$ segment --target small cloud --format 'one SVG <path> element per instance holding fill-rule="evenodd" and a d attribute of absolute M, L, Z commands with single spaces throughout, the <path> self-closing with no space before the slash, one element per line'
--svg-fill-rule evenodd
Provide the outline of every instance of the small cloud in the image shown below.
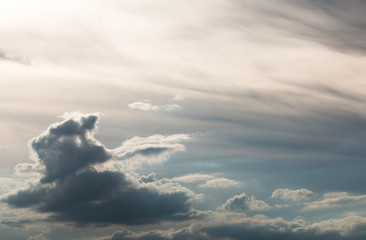
<path fill-rule="evenodd" d="M 254 196 L 248 197 L 245 193 L 241 193 L 243 194 L 237 195 L 227 200 L 223 205 L 218 208 L 218 210 L 221 210 L 235 212 L 243 212 L 247 210 L 260 211 L 265 210 L 271 208 L 268 204 L 261 200 L 257 200 Z"/>
<path fill-rule="evenodd" d="M 188 183 L 198 182 L 201 181 L 206 181 L 215 178 L 214 176 L 206 174 L 188 174 L 190 175 L 186 175 L 178 177 L 171 179 L 174 181 Z"/>
<path fill-rule="evenodd" d="M 225 188 L 233 186 L 237 184 L 238 184 L 238 182 L 225 178 L 216 178 L 214 179 L 208 180 L 208 181 L 204 183 L 199 185 L 199 187 L 204 188 Z"/>
<path fill-rule="evenodd" d="M 183 101 L 185 98 L 183 95 L 178 93 L 178 94 L 175 95 L 173 99 L 173 100 L 178 101 Z"/>
<path fill-rule="evenodd" d="M 29 237 L 27 240 L 47 240 L 47 238 L 42 234 L 37 234 L 37 235 Z"/>
<path fill-rule="evenodd" d="M 147 100 L 143 101 L 135 102 L 128 104 L 129 109 L 144 111 L 161 112 L 172 112 L 180 110 L 182 108 L 180 105 L 176 104 L 157 105 L 152 104 L 148 101 Z"/>
<path fill-rule="evenodd" d="M 310 199 L 316 195 L 311 191 L 303 188 L 302 189 L 292 190 L 285 188 L 287 189 L 278 189 L 273 192 L 271 197 L 274 198 L 278 198 L 286 200 L 294 201 L 298 201 Z"/>
<path fill-rule="evenodd" d="M 0 50 L 0 59 L 6 60 L 9 61 L 17 62 L 23 64 L 28 65 L 30 64 L 30 60 L 26 58 L 14 55 L 11 55 L 4 52 Z"/>
<path fill-rule="evenodd" d="M 288 204 L 275 204 L 275 206 L 273 207 L 278 208 L 286 208 L 291 206 Z"/>

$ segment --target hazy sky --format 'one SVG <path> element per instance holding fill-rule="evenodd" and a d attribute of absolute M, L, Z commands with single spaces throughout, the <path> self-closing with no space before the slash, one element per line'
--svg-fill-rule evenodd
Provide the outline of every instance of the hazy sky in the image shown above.
<path fill-rule="evenodd" d="M 81 240 L 164 239 L 171 240 L 194 239 L 309 240 L 362 240 L 366 238 L 366 17 L 366 2 L 362 0 L 154 0 L 92 0 L 2 0 L 0 6 L 0 234 L 6 240 Z"/>

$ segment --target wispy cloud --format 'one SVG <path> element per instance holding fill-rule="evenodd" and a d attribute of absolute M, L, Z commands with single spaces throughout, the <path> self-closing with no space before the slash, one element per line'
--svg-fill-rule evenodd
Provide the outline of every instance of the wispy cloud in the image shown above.
<path fill-rule="evenodd" d="M 338 207 L 339 208 L 343 208 L 353 206 L 359 206 L 366 205 L 366 195 L 351 195 L 345 192 L 336 192 L 332 193 L 328 193 L 324 194 L 323 200 L 318 201 L 314 201 L 306 205 L 305 209 L 309 210 L 314 209 L 334 208 Z"/>
<path fill-rule="evenodd" d="M 176 104 L 156 105 L 154 105 L 147 101 L 141 101 L 139 102 L 135 102 L 128 104 L 128 107 L 131 109 L 136 110 L 145 111 L 160 112 L 158 111 L 167 112 L 172 112 L 177 111 L 181 109 L 181 106 L 180 106 Z"/>
<path fill-rule="evenodd" d="M 200 188 L 225 188 L 233 186 L 239 183 L 235 181 L 230 179 L 224 178 L 217 178 L 209 180 L 204 183 L 199 185 Z"/>
<path fill-rule="evenodd" d="M 26 65 L 30 64 L 30 60 L 26 58 L 14 55 L 11 55 L 6 53 L 0 49 L 0 60 L 4 60 L 16 62 L 23 64 L 27 64 Z"/>

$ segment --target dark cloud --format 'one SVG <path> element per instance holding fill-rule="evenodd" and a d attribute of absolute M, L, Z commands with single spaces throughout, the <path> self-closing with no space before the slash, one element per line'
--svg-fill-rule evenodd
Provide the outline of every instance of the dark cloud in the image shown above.
<path fill-rule="evenodd" d="M 80 116 L 80 119 L 68 119 L 59 124 L 53 125 L 44 133 L 31 141 L 31 147 L 37 155 L 41 164 L 45 167 L 45 172 L 44 176 L 41 180 L 42 183 L 48 183 L 57 179 L 61 180 L 67 176 L 74 173 L 83 168 L 95 163 L 99 163 L 104 162 L 111 158 L 111 154 L 106 150 L 104 146 L 95 140 L 92 135 L 97 119 L 97 115 Z"/>
<path fill-rule="evenodd" d="M 106 224 L 114 223 L 133 224 L 142 224 L 167 220 L 181 219 L 188 216 L 189 212 L 188 197 L 185 192 L 178 192 L 170 194 L 162 194 L 154 190 L 147 187 L 138 188 L 131 183 L 123 173 L 105 171 L 99 172 L 89 169 L 82 173 L 69 175 L 62 181 L 57 181 L 53 187 L 42 187 L 37 190 L 29 190 L 20 191 L 16 194 L 8 197 L 6 202 L 15 207 L 32 207 L 39 212 L 46 213 L 53 213 L 51 219 L 59 221 L 70 221 L 82 225 L 93 223 Z"/>
<path fill-rule="evenodd" d="M 154 176 L 139 177 L 133 174 L 128 176 L 122 172 L 104 171 L 94 169 L 93 164 L 106 162 L 112 158 L 110 151 L 97 141 L 93 136 L 98 118 L 96 114 L 83 115 L 78 113 L 69 116 L 62 122 L 51 125 L 44 133 L 31 141 L 31 146 L 38 158 L 38 164 L 44 168 L 43 175 L 38 184 L 9 196 L 3 201 L 16 208 L 30 208 L 40 213 L 50 213 L 49 220 L 75 223 L 76 225 L 99 224 L 143 224 L 168 220 L 181 220 L 189 218 L 192 213 L 189 202 L 188 190 L 176 184 L 171 186 L 169 182 L 158 182 Z M 163 190 L 168 187 L 169 191 Z"/>

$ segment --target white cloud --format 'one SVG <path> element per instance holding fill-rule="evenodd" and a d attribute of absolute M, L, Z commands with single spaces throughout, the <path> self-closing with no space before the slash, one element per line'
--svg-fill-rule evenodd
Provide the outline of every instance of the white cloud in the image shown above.
<path fill-rule="evenodd" d="M 101 165 L 107 167 L 117 167 L 127 169 L 133 169 L 142 166 L 143 164 L 147 164 L 151 165 L 155 164 L 159 164 L 169 159 L 171 155 L 177 152 L 185 150 L 185 146 L 180 142 L 186 141 L 190 139 L 190 134 L 175 134 L 166 136 L 157 134 L 152 136 L 146 137 L 134 137 L 123 142 L 121 146 L 117 148 L 110 150 L 114 156 L 114 160 L 113 160 Z"/>
<path fill-rule="evenodd" d="M 307 200 L 311 198 L 316 195 L 311 191 L 303 188 L 302 189 L 292 190 L 285 188 L 287 189 L 279 189 L 275 190 L 272 194 L 272 198 L 280 198 L 286 200 L 296 201 Z"/>
<path fill-rule="evenodd" d="M 191 174 L 178 177 L 173 178 L 172 180 L 175 181 L 179 182 L 190 183 L 202 181 L 206 181 L 215 178 L 214 176 L 206 174 L 202 174 L 196 173 L 198 174 Z"/>
<path fill-rule="evenodd" d="M 352 206 L 359 205 L 366 205 L 366 195 L 353 196 L 345 192 L 335 192 L 331 193 L 328 193 L 324 194 L 323 200 L 311 202 L 304 208 L 307 209 L 317 209 L 321 208 L 342 207 Z"/>
<path fill-rule="evenodd" d="M 173 100 L 178 101 L 183 101 L 185 99 L 184 95 L 178 93 L 178 94 L 175 95 L 173 99 Z"/>
<path fill-rule="evenodd" d="M 142 101 L 138 102 L 134 102 L 127 105 L 130 109 L 144 111 L 150 111 L 157 112 L 161 111 L 166 112 L 172 112 L 177 111 L 181 109 L 181 106 L 176 104 L 171 104 L 161 105 L 154 105 L 150 103 L 147 101 Z"/>
<path fill-rule="evenodd" d="M 204 188 L 225 188 L 233 186 L 239 183 L 235 181 L 225 178 L 216 178 L 214 179 L 208 180 L 208 181 L 204 183 L 199 185 L 199 187 Z"/>
<path fill-rule="evenodd" d="M 356 235 L 358 231 L 359 231 L 364 234 L 364 230 L 366 226 L 366 218 L 361 216 L 354 215 L 352 216 L 348 216 L 344 218 L 339 218 L 337 219 L 331 218 L 323 221 L 310 224 L 307 226 L 298 228 L 293 231 L 299 232 L 304 231 L 315 231 L 316 234 L 321 234 L 337 232 L 341 235 L 344 236 L 354 234 Z"/>

